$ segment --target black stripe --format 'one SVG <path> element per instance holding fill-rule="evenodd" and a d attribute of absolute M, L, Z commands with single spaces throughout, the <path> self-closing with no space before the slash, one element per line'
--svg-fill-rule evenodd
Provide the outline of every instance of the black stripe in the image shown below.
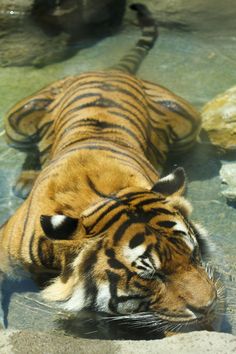
<path fill-rule="evenodd" d="M 198 123 L 196 122 L 195 121 L 190 113 L 176 102 L 172 101 L 165 100 L 157 102 L 163 105 L 169 110 L 179 115 L 190 122 L 191 122 L 192 128 L 192 130 L 194 130 L 198 127 Z M 192 133 L 191 131 L 187 136 L 191 135 Z"/>
<path fill-rule="evenodd" d="M 137 141 L 141 149 L 145 152 L 146 148 L 140 141 L 137 135 L 132 131 L 124 126 L 112 123 L 109 123 L 105 121 L 97 120 L 93 118 L 86 118 L 78 121 L 69 126 L 69 128 L 63 132 L 60 136 L 60 140 L 65 135 L 71 132 L 71 130 L 75 129 L 79 127 L 85 127 L 90 126 L 101 129 L 101 131 L 96 131 L 96 134 L 105 134 L 104 130 L 107 129 L 113 129 L 120 130 L 126 133 L 135 140 L 136 143 Z M 114 132 L 115 131 L 111 132 L 114 133 Z"/>
<path fill-rule="evenodd" d="M 183 235 L 186 236 L 186 232 L 185 232 L 181 230 L 173 230 L 173 234 L 177 236 Z"/>
<path fill-rule="evenodd" d="M 128 121 L 135 126 L 142 135 L 145 140 L 146 140 L 146 131 L 145 133 L 146 128 L 142 121 L 131 111 L 125 108 L 120 104 L 110 99 L 105 99 L 100 97 L 99 99 L 92 102 L 82 104 L 72 109 L 67 112 L 62 116 L 60 118 L 58 126 L 58 127 L 55 128 L 60 131 L 64 128 L 64 125 L 68 123 L 68 119 L 72 120 L 71 119 L 70 113 L 72 113 L 77 112 L 90 107 L 118 108 L 122 111 L 129 113 L 130 115 L 135 117 L 135 120 L 128 116 L 124 114 L 123 115 L 118 112 L 111 111 L 109 110 L 110 113 L 120 117 Z M 140 126 L 138 125 L 140 124 L 144 130 L 144 132 L 142 131 Z M 140 123 L 138 124 L 136 123 L 136 119 Z M 66 122 L 63 122 L 65 118 L 66 118 Z"/>
<path fill-rule="evenodd" d="M 120 279 L 120 276 L 117 274 L 108 270 L 106 271 L 109 283 L 110 293 L 111 298 L 110 298 L 108 306 L 111 311 L 116 313 L 117 311 L 117 307 L 115 301 L 115 300 L 117 297 L 117 286 Z"/>
<path fill-rule="evenodd" d="M 35 259 L 33 247 L 34 247 L 34 242 L 35 232 L 33 231 L 31 235 L 29 246 L 29 251 L 30 259 L 33 264 L 37 264 L 38 263 L 36 257 Z"/>
<path fill-rule="evenodd" d="M 115 252 L 113 248 L 107 248 L 109 249 L 105 249 L 105 253 L 108 257 L 113 258 L 115 257 Z"/>
<path fill-rule="evenodd" d="M 157 162 L 160 166 L 163 166 L 167 158 L 168 151 L 161 151 L 160 147 L 159 150 L 150 140 L 149 142 L 149 148 L 152 150 L 153 154 L 154 155 Z"/>
<path fill-rule="evenodd" d="M 120 196 L 121 199 L 125 198 L 126 199 L 129 201 L 130 201 L 137 198 L 137 197 L 142 196 L 140 197 L 144 196 L 148 196 L 149 194 L 149 192 L 147 191 L 139 191 L 137 192 L 132 192 L 126 193 L 122 196 Z M 159 200 L 158 197 L 157 200 Z"/>
<path fill-rule="evenodd" d="M 165 221 L 159 221 L 157 224 L 162 227 L 169 228 L 173 228 L 176 224 L 176 222 L 167 220 Z"/>
<path fill-rule="evenodd" d="M 145 239 L 144 234 L 145 233 L 138 233 L 136 234 L 132 237 L 132 238 L 129 243 L 129 247 L 132 249 L 138 246 L 143 243 Z"/>
<path fill-rule="evenodd" d="M 70 139 L 69 142 L 62 145 L 57 146 L 57 153 L 60 146 L 60 151 L 62 151 L 66 149 L 71 148 L 75 145 L 87 143 L 95 146 L 95 145 L 99 146 L 99 143 L 112 143 L 108 146 L 114 146 L 114 150 L 117 146 L 116 152 L 117 152 L 121 151 L 119 149 L 125 148 L 124 152 L 125 151 L 132 151 L 132 149 L 135 154 L 138 154 L 139 151 L 135 149 L 125 142 L 121 140 L 117 141 L 114 136 L 112 137 L 103 136 L 104 134 L 103 132 L 102 136 L 99 136 L 99 133 L 96 137 L 95 134 L 91 138 L 91 136 L 81 138 L 77 136 L 74 140 Z"/>
<path fill-rule="evenodd" d="M 92 81 L 98 83 L 98 85 L 94 87 L 96 87 L 101 88 L 107 91 L 117 91 L 118 89 L 122 89 L 122 88 L 118 86 L 114 86 L 114 83 L 120 83 L 125 86 L 129 86 L 131 88 L 139 94 L 144 97 L 144 92 L 136 82 L 132 80 L 131 82 L 130 77 L 124 77 L 122 81 L 122 79 L 123 78 L 118 75 L 114 75 L 112 72 L 112 77 L 110 78 L 108 77 L 105 84 L 103 81 Z"/>
<path fill-rule="evenodd" d="M 105 208 L 105 209 L 96 220 L 93 225 L 93 226 L 99 222 L 103 217 L 104 216 L 108 213 L 109 213 L 110 208 L 117 207 L 121 205 L 118 203 L 117 203 L 110 205 L 113 201 L 113 200 L 116 201 L 116 200 L 115 196 L 114 198 L 109 195 L 109 200 L 110 198 L 109 205 L 105 202 L 101 205 L 97 206 L 97 208 L 92 210 L 94 211 L 92 212 L 87 216 L 89 217 L 93 216 L 93 215 L 98 213 L 101 209 Z"/>
<path fill-rule="evenodd" d="M 45 154 L 49 153 L 52 147 L 52 144 L 49 144 L 49 145 L 44 148 L 44 149 L 39 151 L 40 158 L 44 156 Z"/>
<path fill-rule="evenodd" d="M 67 94 L 74 94 L 74 92 L 79 90 L 82 89 L 88 89 L 96 87 L 100 87 L 104 84 L 104 80 L 99 80 L 96 78 L 102 78 L 106 79 L 106 83 L 119 83 L 130 86 L 132 88 L 137 92 L 142 95 L 144 94 L 143 90 L 140 89 L 140 86 L 135 77 L 129 76 L 126 75 L 121 72 L 114 72 L 110 73 L 104 72 L 96 72 L 91 75 L 89 74 L 91 73 L 86 74 L 85 78 L 82 78 L 78 79 L 78 86 L 75 91 L 75 89 L 75 87 L 67 91 Z M 85 82 L 79 82 L 83 80 L 83 79 L 87 80 Z"/>
<path fill-rule="evenodd" d="M 150 294 L 152 293 L 150 289 L 136 281 L 135 280 L 133 284 L 134 286 L 135 287 L 142 290 L 142 291 L 146 292 Z"/>
<path fill-rule="evenodd" d="M 143 110 L 140 110 L 140 106 L 135 105 L 130 101 L 128 101 L 124 99 L 122 99 L 122 102 L 128 105 L 137 111 L 140 116 L 143 117 L 145 113 L 146 115 L 147 109 L 147 107 L 143 105 L 141 105 L 141 106 Z M 136 114 L 132 111 L 122 106 L 121 105 L 121 109 L 126 112 L 132 116 L 139 122 L 142 127 L 145 134 L 146 134 L 146 130 L 147 128 L 143 120 Z M 146 135 L 142 135 L 145 137 L 146 137 Z"/>
<path fill-rule="evenodd" d="M 90 216 L 96 214 L 100 209 L 105 208 L 104 210 L 90 226 L 88 229 L 89 232 L 92 232 L 91 231 L 103 218 L 116 209 L 119 209 L 122 205 L 126 206 L 132 199 L 136 199 L 139 195 L 140 196 L 147 194 L 146 190 L 145 192 L 136 192 L 128 193 L 121 197 L 116 199 L 116 203 L 111 205 L 108 207 L 107 208 L 107 204 L 99 206 L 96 210 L 94 210 L 92 214 L 88 215 Z M 125 211 L 123 208 L 119 213 L 120 217 Z M 115 221 L 117 221 L 116 218 Z M 117 213 L 115 216 L 116 217 Z"/>
<path fill-rule="evenodd" d="M 105 194 L 98 190 L 93 182 L 89 176 L 87 176 L 87 182 L 92 191 L 97 195 L 103 198 L 109 198 L 113 199 L 110 196 Z"/>
<path fill-rule="evenodd" d="M 144 265 L 149 269 L 153 270 L 153 269 L 149 263 L 144 259 L 142 259 L 142 264 Z"/>
<path fill-rule="evenodd" d="M 158 108 L 151 103 L 150 100 L 146 103 L 148 104 L 148 108 L 152 110 L 155 114 L 163 116 L 166 116 L 166 114 L 158 109 Z M 154 102 L 157 104 L 159 104 L 159 102 Z M 154 120 L 153 120 L 154 122 L 156 121 Z"/>
<path fill-rule="evenodd" d="M 19 243 L 21 244 L 23 243 L 23 239 L 26 233 L 27 224 L 28 224 L 29 217 L 31 210 L 31 206 L 33 198 L 34 193 L 31 193 L 27 199 L 28 203 L 28 206 L 25 217 L 23 224 L 23 226 L 21 234 L 19 238 Z M 21 254 L 23 251 L 23 247 L 21 247 Z M 22 259 L 25 259 L 23 258 L 25 257 L 21 256 Z"/>
<path fill-rule="evenodd" d="M 81 273 L 85 280 L 85 298 L 91 300 L 89 301 L 91 308 L 95 309 L 96 304 L 96 300 L 98 292 L 96 281 L 94 277 L 93 272 L 95 266 L 97 262 L 98 253 L 101 249 L 103 245 L 103 241 L 102 240 L 97 243 L 96 248 L 95 250 L 90 251 L 88 256 L 87 257 L 81 265 L 80 270 L 80 275 Z"/>
<path fill-rule="evenodd" d="M 168 247 L 167 246 L 166 244 L 165 247 L 163 247 L 161 251 L 162 255 L 161 259 L 162 259 L 161 261 L 163 265 L 163 268 L 165 268 L 166 264 L 171 260 L 172 256 L 170 251 Z M 159 256 L 160 258 L 160 253 Z"/>
<path fill-rule="evenodd" d="M 8 131 L 5 131 L 6 138 L 10 140 L 8 143 L 9 146 L 21 150 L 26 150 L 26 151 L 32 148 L 33 145 L 37 145 L 36 144 L 38 141 L 38 139 L 35 139 L 36 135 L 28 136 L 24 134 L 18 134 L 18 131 L 17 134 L 22 136 L 24 137 L 22 141 L 22 139 L 17 140 L 15 139 L 6 132 Z M 28 139 L 30 140 L 25 140 Z"/>
<path fill-rule="evenodd" d="M 133 153 L 132 156 L 129 154 L 122 151 L 117 150 L 117 149 L 104 146 L 94 145 L 94 147 L 91 143 L 90 145 L 78 146 L 80 147 L 73 148 L 65 152 L 64 157 L 65 155 L 75 151 L 84 150 L 98 150 L 112 152 L 115 154 L 122 155 L 120 156 L 125 156 L 135 161 L 136 161 L 142 168 L 144 164 L 149 170 L 155 174 L 157 174 L 157 173 L 153 166 L 146 160 L 140 156 L 138 156 L 134 157 Z M 139 160 L 135 157 L 140 157 L 138 158 L 142 161 L 137 161 Z M 96 141 L 95 144 L 97 144 Z M 54 161 L 53 159 L 52 163 Z M 61 155 L 60 158 L 61 160 Z"/>
<path fill-rule="evenodd" d="M 8 117 L 12 117 L 13 115 L 17 115 L 19 119 L 19 116 L 18 116 L 22 110 L 23 108 L 24 110 L 25 105 L 32 105 L 32 103 L 36 103 L 35 107 L 32 107 L 32 109 L 27 111 L 25 111 L 25 113 L 29 112 L 31 113 L 37 110 L 37 111 L 42 109 L 44 108 L 52 102 L 52 99 L 40 98 L 35 98 L 31 97 L 33 98 L 27 102 L 24 102 L 24 105 L 19 107 L 18 109 L 11 113 L 12 114 Z M 40 107 L 37 107 L 37 103 L 40 103 L 44 103 L 44 105 Z"/>
<path fill-rule="evenodd" d="M 154 198 L 151 197 L 146 199 L 142 201 L 141 201 L 136 204 L 136 207 L 141 207 L 149 205 L 155 203 L 159 202 L 165 199 L 166 198 L 158 198 L 156 197 Z"/>
<path fill-rule="evenodd" d="M 141 119 L 133 112 L 113 100 L 101 98 L 99 99 L 89 103 L 82 104 L 67 112 L 67 114 L 79 111 L 89 107 L 94 107 L 117 108 L 121 111 L 117 112 L 109 109 L 108 112 L 117 116 L 129 122 L 136 127 L 146 141 L 146 127 Z M 58 130 L 62 128 L 62 126 L 61 122 L 64 120 L 65 116 L 61 116 Z M 124 103 L 129 104 L 131 106 L 130 102 L 121 99 Z M 139 110 L 139 113 L 143 115 L 143 113 Z M 133 108 L 134 106 L 137 110 L 137 107 L 132 105 Z M 128 113 L 130 116 L 126 114 L 124 113 Z M 136 118 L 134 119 L 130 118 L 132 117 Z M 63 124 L 63 125 L 67 123 L 67 121 Z"/>
<path fill-rule="evenodd" d="M 17 129 L 20 124 L 21 121 L 24 117 L 29 116 L 32 114 L 33 114 L 34 116 L 35 112 L 39 112 L 42 111 L 42 114 L 45 114 L 45 108 L 47 105 L 46 103 L 44 106 L 40 107 L 34 106 L 30 109 L 21 113 L 20 112 L 23 108 L 24 110 L 24 106 L 19 109 L 11 114 L 8 118 L 8 120 L 12 127 L 14 127 Z M 49 103 L 48 104 L 52 101 L 50 100 L 45 100 L 41 99 L 41 101 L 45 101 Z M 31 104 L 32 106 L 32 102 L 30 102 Z M 14 116 L 17 115 L 17 117 Z M 34 99 L 33 101 L 35 101 Z"/>
<path fill-rule="evenodd" d="M 123 263 L 122 263 L 116 259 L 114 258 L 110 258 L 112 259 L 108 259 L 108 261 L 107 261 L 109 266 L 114 269 L 125 269 L 123 268 L 127 269 L 126 268 Z"/>
<path fill-rule="evenodd" d="M 120 303 L 124 303 L 130 300 L 142 300 L 146 298 L 146 294 L 144 295 L 138 295 L 140 294 L 135 295 L 117 296 L 118 283 L 120 279 L 120 276 L 117 274 L 108 270 L 106 271 L 110 286 L 110 295 L 111 297 L 109 301 L 109 308 L 112 312 L 117 313 L 118 311 L 118 306 Z"/>
<path fill-rule="evenodd" d="M 147 136 L 145 135 L 147 135 L 146 131 L 143 132 L 140 128 L 139 124 L 137 124 L 137 122 L 127 115 L 125 114 L 121 111 L 117 111 L 111 110 L 109 108 L 108 112 L 111 114 L 121 118 L 129 122 L 137 128 L 137 129 L 143 137 L 146 141 L 147 140 Z M 126 109 L 122 109 L 123 111 L 127 111 Z M 139 119 L 138 122 L 140 123 Z"/>
<path fill-rule="evenodd" d="M 123 222 L 122 223 L 115 232 L 113 236 L 113 242 L 115 246 L 121 239 L 125 232 L 129 227 L 132 224 L 134 224 L 134 221 L 133 220 L 129 218 L 129 219 Z"/>
<path fill-rule="evenodd" d="M 159 214 L 174 215 L 174 213 L 166 209 L 158 207 L 159 208 L 153 208 L 151 209 Z"/>
<path fill-rule="evenodd" d="M 50 127 L 51 127 L 53 122 L 51 121 L 45 123 L 41 126 L 40 127 L 39 129 L 38 129 L 36 134 L 38 135 L 40 140 L 41 140 L 48 131 Z"/>
<path fill-rule="evenodd" d="M 67 103 L 62 109 L 60 113 L 60 114 L 64 112 L 70 105 L 82 99 L 87 98 L 100 96 L 100 94 L 95 92 L 88 92 L 90 93 L 86 93 L 78 95 L 68 102 Z"/>
<path fill-rule="evenodd" d="M 151 177 L 144 173 L 143 172 L 143 171 L 138 168 L 130 162 L 124 159 L 116 157 L 116 160 L 121 162 L 122 164 L 130 167 L 134 170 L 138 172 L 138 174 L 142 175 L 150 184 L 151 185 L 153 185 L 155 183 L 156 179 L 151 179 Z M 113 159 L 114 157 L 111 155 L 110 157 L 108 154 L 109 157 Z"/>
<path fill-rule="evenodd" d="M 41 236 L 38 242 L 38 257 L 41 263 L 44 267 L 49 269 L 53 269 L 54 257 L 54 250 L 53 243 Z"/>
<path fill-rule="evenodd" d="M 112 226 L 113 226 L 114 223 L 118 221 L 125 212 L 125 211 L 123 208 L 121 211 L 116 214 L 106 223 L 105 223 L 100 231 L 100 233 L 101 233 L 108 229 Z"/>
<path fill-rule="evenodd" d="M 113 89 L 111 90 L 115 90 L 118 93 L 123 93 L 123 94 L 133 98 L 135 100 L 142 106 L 143 105 L 143 101 L 141 101 L 139 97 L 138 97 L 130 91 L 124 88 L 118 86 L 114 86 L 112 85 L 113 81 L 112 79 L 112 83 L 108 84 L 105 84 L 101 85 L 100 89 L 103 91 L 110 91 L 112 86 Z M 145 98 L 144 93 L 144 92 L 139 90 L 139 91 L 133 87 L 131 88 L 135 89 L 142 97 L 143 98 Z M 126 85 L 125 81 L 124 84 L 125 85 Z"/>

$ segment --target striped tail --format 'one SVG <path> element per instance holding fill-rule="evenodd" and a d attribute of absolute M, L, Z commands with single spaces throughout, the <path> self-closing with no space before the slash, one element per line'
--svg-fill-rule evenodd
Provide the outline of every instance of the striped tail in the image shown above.
<path fill-rule="evenodd" d="M 152 48 L 158 36 L 158 30 L 156 20 L 153 18 L 151 13 L 145 5 L 137 3 L 130 6 L 131 9 L 136 11 L 139 24 L 142 30 L 142 35 L 136 44 L 134 48 L 133 48 L 121 59 L 117 65 L 111 67 L 110 69 L 115 70 L 119 70 L 131 74 L 135 74 L 139 67 L 151 48 Z"/>

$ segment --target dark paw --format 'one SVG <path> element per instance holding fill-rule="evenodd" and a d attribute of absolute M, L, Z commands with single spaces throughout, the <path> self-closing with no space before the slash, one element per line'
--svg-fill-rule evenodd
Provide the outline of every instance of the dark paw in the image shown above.
<path fill-rule="evenodd" d="M 22 171 L 22 172 L 17 181 L 14 187 L 13 186 L 13 191 L 16 196 L 23 199 L 26 199 L 30 192 L 37 177 L 39 173 L 39 171 L 31 170 L 27 171 Z"/>

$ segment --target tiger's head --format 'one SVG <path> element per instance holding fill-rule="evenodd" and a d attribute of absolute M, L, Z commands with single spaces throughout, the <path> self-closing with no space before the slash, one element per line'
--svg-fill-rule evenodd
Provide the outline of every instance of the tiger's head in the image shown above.
<path fill-rule="evenodd" d="M 66 229 L 76 237 L 82 236 L 84 240 L 84 246 L 66 267 L 65 273 L 58 277 L 43 291 L 43 295 L 47 300 L 62 301 L 65 310 L 77 311 L 87 308 L 97 311 L 105 312 L 118 316 L 127 316 L 131 319 L 146 319 L 145 323 L 171 330 L 179 326 L 186 326 L 191 325 L 203 327 L 214 320 L 221 294 L 221 290 L 217 280 L 205 265 L 208 250 L 205 231 L 200 227 L 189 220 L 192 206 L 182 197 L 185 187 L 185 175 L 183 169 L 178 168 L 171 174 L 159 180 L 150 191 L 138 188 L 128 188 L 120 191 L 87 210 L 81 216 L 79 221 L 65 216 L 42 217 L 42 226 L 46 234 L 49 227 L 57 234 L 61 228 Z"/>

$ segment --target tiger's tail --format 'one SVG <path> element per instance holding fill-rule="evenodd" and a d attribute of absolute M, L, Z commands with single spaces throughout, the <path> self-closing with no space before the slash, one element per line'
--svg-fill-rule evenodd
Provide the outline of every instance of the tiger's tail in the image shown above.
<path fill-rule="evenodd" d="M 134 74 L 136 73 L 144 58 L 145 58 L 149 51 L 153 46 L 155 42 L 158 37 L 158 29 L 156 20 L 153 18 L 151 13 L 147 7 L 143 4 L 135 3 L 130 6 L 131 9 L 136 11 L 139 24 L 142 30 L 142 34 L 136 44 L 134 48 L 133 48 L 120 60 L 118 64 L 111 67 L 110 69 L 115 70 L 119 70 L 127 73 Z"/>

